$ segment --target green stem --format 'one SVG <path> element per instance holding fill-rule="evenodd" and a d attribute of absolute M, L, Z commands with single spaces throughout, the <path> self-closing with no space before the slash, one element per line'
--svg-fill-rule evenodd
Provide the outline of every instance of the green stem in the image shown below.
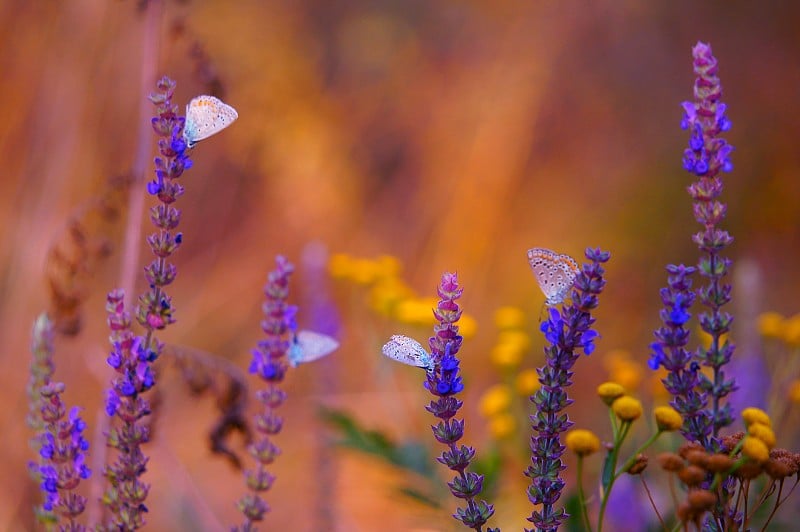
<path fill-rule="evenodd" d="M 583 456 L 579 455 L 577 461 L 577 468 L 576 472 L 577 476 L 577 481 L 578 497 L 581 508 L 581 513 L 585 528 L 589 532 L 592 530 L 588 515 L 585 496 L 582 483 L 583 465 Z"/>
<path fill-rule="evenodd" d="M 612 451 L 611 464 L 612 475 L 607 486 L 603 491 L 601 504 L 598 519 L 598 524 L 597 531 L 602 532 L 603 519 L 605 511 L 614 482 L 618 479 L 620 475 L 628 470 L 635 462 L 639 454 L 656 440 L 661 435 L 663 431 L 659 430 L 648 439 L 643 445 L 639 447 L 623 465 L 619 470 L 616 470 L 616 466 L 619 450 L 622 442 L 629 432 L 632 422 L 624 422 L 618 438 L 614 443 L 614 447 Z"/>

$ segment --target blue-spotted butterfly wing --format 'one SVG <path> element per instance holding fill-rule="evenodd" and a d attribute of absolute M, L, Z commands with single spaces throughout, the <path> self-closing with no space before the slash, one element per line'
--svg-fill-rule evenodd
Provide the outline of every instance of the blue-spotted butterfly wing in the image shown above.
<path fill-rule="evenodd" d="M 199 141 L 209 137 L 230 126 L 238 117 L 238 113 L 233 107 L 210 95 L 201 95 L 192 99 L 186 107 L 186 120 L 183 135 L 187 144 L 190 148 Z"/>
<path fill-rule="evenodd" d="M 301 330 L 296 334 L 288 353 L 288 361 L 293 368 L 302 363 L 310 362 L 326 356 L 336 350 L 339 346 L 339 342 L 332 337 L 324 334 L 305 330 Z"/>
<path fill-rule="evenodd" d="M 413 339 L 402 335 L 393 335 L 390 339 L 382 348 L 382 353 L 389 358 L 405 364 L 422 368 L 431 371 L 434 366 L 432 357 L 424 348 L 420 343 Z"/>
<path fill-rule="evenodd" d="M 576 261 L 567 255 L 559 254 L 544 248 L 533 248 L 527 251 L 529 263 L 540 287 L 546 298 L 546 305 L 555 305 L 563 302 L 572 286 L 580 270 L 579 266 Z"/>

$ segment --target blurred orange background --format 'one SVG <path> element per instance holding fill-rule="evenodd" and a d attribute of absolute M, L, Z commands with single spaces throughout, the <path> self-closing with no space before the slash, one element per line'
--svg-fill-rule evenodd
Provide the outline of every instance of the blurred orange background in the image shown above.
<path fill-rule="evenodd" d="M 395 331 L 424 339 L 430 328 L 397 325 L 368 311 L 365 293 L 308 266 L 327 252 L 364 257 L 395 256 L 403 266 L 403 280 L 421 297 L 433 297 L 442 271 L 457 271 L 464 290 L 463 307 L 478 325 L 462 349 L 467 444 L 484 445 L 488 438 L 476 399 L 496 379 L 486 367 L 496 333 L 491 319 L 498 306 L 513 305 L 525 309 L 534 343 L 528 367 L 540 364 L 542 340 L 535 328 L 543 299 L 528 268 L 525 251 L 536 245 L 581 258 L 587 245 L 611 250 L 606 289 L 597 312 L 598 353 L 622 347 L 643 363 L 656 326 L 666 263 L 696 263 L 697 251 L 689 236 L 698 230 L 685 189 L 691 181 L 680 165 L 688 135 L 679 129 L 681 102 L 692 98 L 691 48 L 699 39 L 713 45 L 731 119 L 734 171 L 725 176 L 726 228 L 733 234 L 735 338 L 752 328 L 753 316 L 766 310 L 797 312 L 800 208 L 798 95 L 800 91 L 800 8 L 794 3 L 666 2 L 421 1 L 415 0 L 196 1 L 136 2 L 84 0 L 57 2 L 0 2 L 0 81 L 2 178 L 0 182 L 0 333 L 3 337 L 0 426 L 6 448 L 0 460 L 0 529 L 27 530 L 37 494 L 24 465 L 33 458 L 24 421 L 32 319 L 49 306 L 44 273 L 49 251 L 114 176 L 150 179 L 156 139 L 147 129 L 152 108 L 144 99 L 157 75 L 177 80 L 176 100 L 181 106 L 196 94 L 215 93 L 239 110 L 239 121 L 193 150 L 194 167 L 182 177 L 187 192 L 179 202 L 185 243 L 174 258 L 180 274 L 170 290 L 179 321 L 164 332 L 161 340 L 214 352 L 244 369 L 258 339 L 263 283 L 279 252 L 298 265 L 291 284 L 301 326 L 313 327 L 302 304 L 315 301 L 324 285 L 338 310 L 342 348 L 328 359 L 290 371 L 275 486 L 266 496 L 272 508 L 263 529 L 311 531 L 325 508 L 332 530 L 452 530 L 454 504 L 437 512 L 396 497 L 396 472 L 368 457 L 325 448 L 316 406 L 344 407 L 362 422 L 398 437 L 431 439 L 421 372 L 390 364 L 379 357 L 379 344 Z M 240 474 L 208 452 L 205 434 L 213 419 L 212 401 L 191 399 L 168 371 L 161 382 L 164 395 L 149 466 L 151 529 L 217 530 L 239 521 L 234 503 L 245 490 Z M 67 383 L 66 402 L 81 405 L 93 429 L 108 378 L 104 294 L 120 284 L 123 229 L 129 216 L 143 217 L 140 266 L 151 260 L 143 238 L 151 228 L 146 212 L 128 212 L 123 198 L 119 217 L 104 231 L 112 245 L 110 258 L 99 263 L 84 286 L 83 329 L 77 337 L 57 337 L 56 378 Z M 575 390 L 592 388 L 604 378 L 599 356 L 579 361 Z M 756 276 L 747 301 L 736 300 L 737 264 Z M 495 525 L 520 527 L 531 510 L 523 499 Z M 332 486 L 315 486 L 315 473 L 327 460 Z M 578 423 L 593 424 L 593 413 L 573 409 Z M 137 161 L 145 161 L 144 175 L 136 175 Z M 138 274 L 136 294 L 146 287 Z"/>

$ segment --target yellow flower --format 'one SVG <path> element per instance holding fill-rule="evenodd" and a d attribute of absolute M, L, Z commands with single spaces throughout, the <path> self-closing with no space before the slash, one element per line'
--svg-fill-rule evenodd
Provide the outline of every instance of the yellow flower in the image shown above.
<path fill-rule="evenodd" d="M 605 382 L 597 387 L 597 394 L 607 405 L 611 405 L 615 400 L 621 397 L 625 394 L 625 389 L 617 383 L 613 382 Z"/>
<path fill-rule="evenodd" d="M 757 325 L 759 333 L 766 338 L 782 338 L 785 325 L 785 321 L 783 316 L 776 312 L 765 312 L 760 315 L 757 320 Z"/>
<path fill-rule="evenodd" d="M 741 414 L 745 425 L 749 427 L 752 423 L 760 423 L 769 427 L 771 427 L 771 421 L 767 413 L 760 409 L 753 407 L 748 407 L 743 410 Z"/>
<path fill-rule="evenodd" d="M 524 311 L 518 307 L 508 306 L 504 306 L 497 309 L 494 314 L 495 324 L 499 330 L 512 329 L 517 329 L 525 327 L 526 317 Z"/>
<path fill-rule="evenodd" d="M 639 418 L 643 412 L 643 408 L 640 401 L 630 396 L 623 396 L 616 399 L 611 406 L 612 410 L 619 419 L 626 422 L 632 422 Z"/>
<path fill-rule="evenodd" d="M 761 440 L 766 445 L 768 449 L 772 449 L 776 443 L 776 437 L 772 429 L 768 426 L 761 423 L 756 422 L 749 425 L 747 429 L 748 435 Z"/>
<path fill-rule="evenodd" d="M 510 407 L 512 399 L 511 391 L 508 386 L 500 383 L 489 388 L 484 392 L 479 401 L 479 412 L 485 417 L 491 417 L 505 411 Z"/>
<path fill-rule="evenodd" d="M 743 455 L 757 462 L 761 463 L 766 462 L 769 458 L 769 450 L 766 444 L 759 439 L 751 436 L 746 436 L 743 441 L 741 451 Z"/>
<path fill-rule="evenodd" d="M 654 409 L 654 416 L 659 430 L 664 431 L 674 431 L 680 429 L 683 423 L 681 415 L 674 408 L 667 406 L 662 406 Z"/>
<path fill-rule="evenodd" d="M 498 336 L 498 344 L 509 344 L 518 347 L 521 351 L 525 351 L 529 349 L 531 345 L 531 339 L 529 334 L 523 331 L 517 330 L 507 330 L 505 331 L 501 331 Z"/>
<path fill-rule="evenodd" d="M 540 387 L 539 377 L 537 371 L 534 369 L 527 369 L 522 371 L 516 376 L 515 383 L 516 390 L 520 395 L 527 396 L 533 395 Z"/>
<path fill-rule="evenodd" d="M 800 346 L 800 314 L 797 314 L 787 319 L 785 323 L 785 327 L 783 337 L 784 341 L 788 344 L 795 347 Z"/>
<path fill-rule="evenodd" d="M 504 439 L 512 435 L 516 428 L 516 419 L 511 414 L 504 413 L 490 417 L 488 427 L 491 435 L 498 440 Z"/>
<path fill-rule="evenodd" d="M 389 278 L 380 280 L 371 287 L 369 294 L 369 306 L 375 311 L 381 314 L 388 316 L 392 315 L 396 306 L 400 301 L 409 299 L 415 297 L 414 292 L 398 278 Z"/>
<path fill-rule="evenodd" d="M 349 255 L 342 253 L 331 254 L 328 264 L 328 271 L 331 277 L 341 279 L 345 278 L 348 276 L 351 269 L 351 258 Z"/>
<path fill-rule="evenodd" d="M 501 369 L 514 369 L 518 367 L 522 360 L 522 352 L 518 346 L 504 343 L 500 343 L 493 348 L 490 354 L 490 359 L 493 365 Z"/>
<path fill-rule="evenodd" d="M 565 437 L 565 443 L 566 447 L 579 456 L 585 456 L 598 451 L 600 447 L 600 440 L 594 433 L 588 430 L 580 429 L 569 430 Z"/>
<path fill-rule="evenodd" d="M 794 403 L 800 403 L 800 379 L 796 379 L 790 384 L 789 391 L 789 400 Z"/>
<path fill-rule="evenodd" d="M 474 337 L 476 333 L 477 329 L 477 322 L 474 317 L 469 314 L 463 313 L 457 323 L 459 327 L 459 333 L 466 339 Z"/>
<path fill-rule="evenodd" d="M 380 278 L 384 278 L 397 277 L 402 269 L 402 265 L 398 258 L 390 255 L 380 255 L 375 261 L 376 275 Z"/>
<path fill-rule="evenodd" d="M 438 301 L 432 298 L 414 298 L 404 300 L 399 302 L 394 309 L 394 318 L 403 323 L 422 325 L 434 325 L 437 321 L 432 310 L 436 305 Z"/>
<path fill-rule="evenodd" d="M 351 269 L 349 273 L 352 281 L 357 284 L 366 285 L 372 284 L 376 279 L 378 271 L 376 262 L 369 259 L 358 258 L 351 261 Z"/>
<path fill-rule="evenodd" d="M 635 391 L 639 386 L 643 377 L 643 371 L 640 365 L 632 361 L 628 362 L 620 363 L 611 371 L 609 376 L 611 380 L 620 384 L 628 391 Z"/>

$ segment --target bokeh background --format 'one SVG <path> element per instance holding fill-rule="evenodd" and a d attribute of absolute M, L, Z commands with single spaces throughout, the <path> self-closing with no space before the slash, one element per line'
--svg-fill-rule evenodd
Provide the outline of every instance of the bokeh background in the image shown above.
<path fill-rule="evenodd" d="M 67 383 L 67 402 L 80 405 L 93 428 L 107 378 L 104 297 L 124 276 L 123 241 L 129 218 L 142 219 L 140 265 L 149 260 L 142 236 L 149 226 L 145 212 L 129 212 L 125 184 L 151 176 L 155 137 L 147 130 L 151 108 L 144 99 L 157 75 L 176 79 L 178 103 L 204 93 L 218 94 L 239 111 L 235 125 L 197 147 L 182 200 L 184 244 L 176 257 L 180 275 L 171 290 L 179 321 L 162 335 L 165 342 L 203 349 L 245 369 L 259 333 L 261 288 L 278 252 L 298 265 L 292 288 L 302 327 L 333 327 L 343 346 L 332 357 L 291 372 L 274 489 L 266 529 L 313 530 L 324 515 L 333 530 L 451 530 L 452 499 L 438 511 L 397 496 L 399 473 L 378 460 L 325 445 L 330 438 L 316 414 L 319 405 L 343 409 L 363 423 L 398 438 L 431 439 L 420 372 L 381 360 L 378 346 L 394 331 L 425 339 L 430 329 L 375 312 L 367 285 L 330 277 L 328 257 L 395 257 L 404 286 L 420 297 L 432 297 L 442 271 L 457 271 L 465 290 L 462 304 L 475 324 L 464 347 L 466 443 L 488 445 L 490 434 L 478 411 L 478 397 L 499 379 L 488 355 L 497 339 L 494 311 L 508 304 L 524 310 L 532 343 L 525 367 L 540 364 L 542 340 L 535 330 L 543 299 L 528 268 L 524 251 L 536 245 L 581 258 L 584 247 L 597 245 L 613 252 L 598 319 L 598 355 L 581 360 L 576 377 L 578 401 L 605 378 L 602 353 L 621 348 L 643 364 L 657 319 L 665 264 L 698 260 L 690 235 L 697 230 L 685 188 L 690 182 L 679 161 L 688 137 L 679 127 L 682 101 L 692 98 L 691 45 L 709 41 L 717 57 L 733 129 L 729 133 L 735 171 L 725 177 L 734 283 L 747 279 L 746 297 L 734 301 L 737 334 L 748 346 L 757 313 L 771 309 L 790 316 L 798 310 L 799 193 L 800 10 L 795 2 L 745 3 L 722 2 L 330 0 L 276 1 L 110 1 L 0 2 L 0 161 L 0 358 L 0 427 L 5 447 L 0 459 L 0 529 L 23 530 L 31 527 L 30 507 L 38 496 L 26 473 L 29 434 L 25 425 L 29 330 L 35 315 L 50 308 L 53 249 L 73 250 L 76 237 L 92 259 L 76 288 L 81 295 L 81 333 L 57 338 L 57 378 Z M 205 436 L 215 413 L 212 398 L 190 398 L 174 372 L 164 369 L 160 412 L 148 475 L 152 529 L 217 530 L 239 519 L 233 504 L 242 492 L 242 478 L 227 462 L 209 453 Z M 530 510 L 519 492 L 502 510 L 498 524 L 520 528 Z M 584 408 L 570 412 L 580 424 L 596 424 L 603 411 Z"/>

